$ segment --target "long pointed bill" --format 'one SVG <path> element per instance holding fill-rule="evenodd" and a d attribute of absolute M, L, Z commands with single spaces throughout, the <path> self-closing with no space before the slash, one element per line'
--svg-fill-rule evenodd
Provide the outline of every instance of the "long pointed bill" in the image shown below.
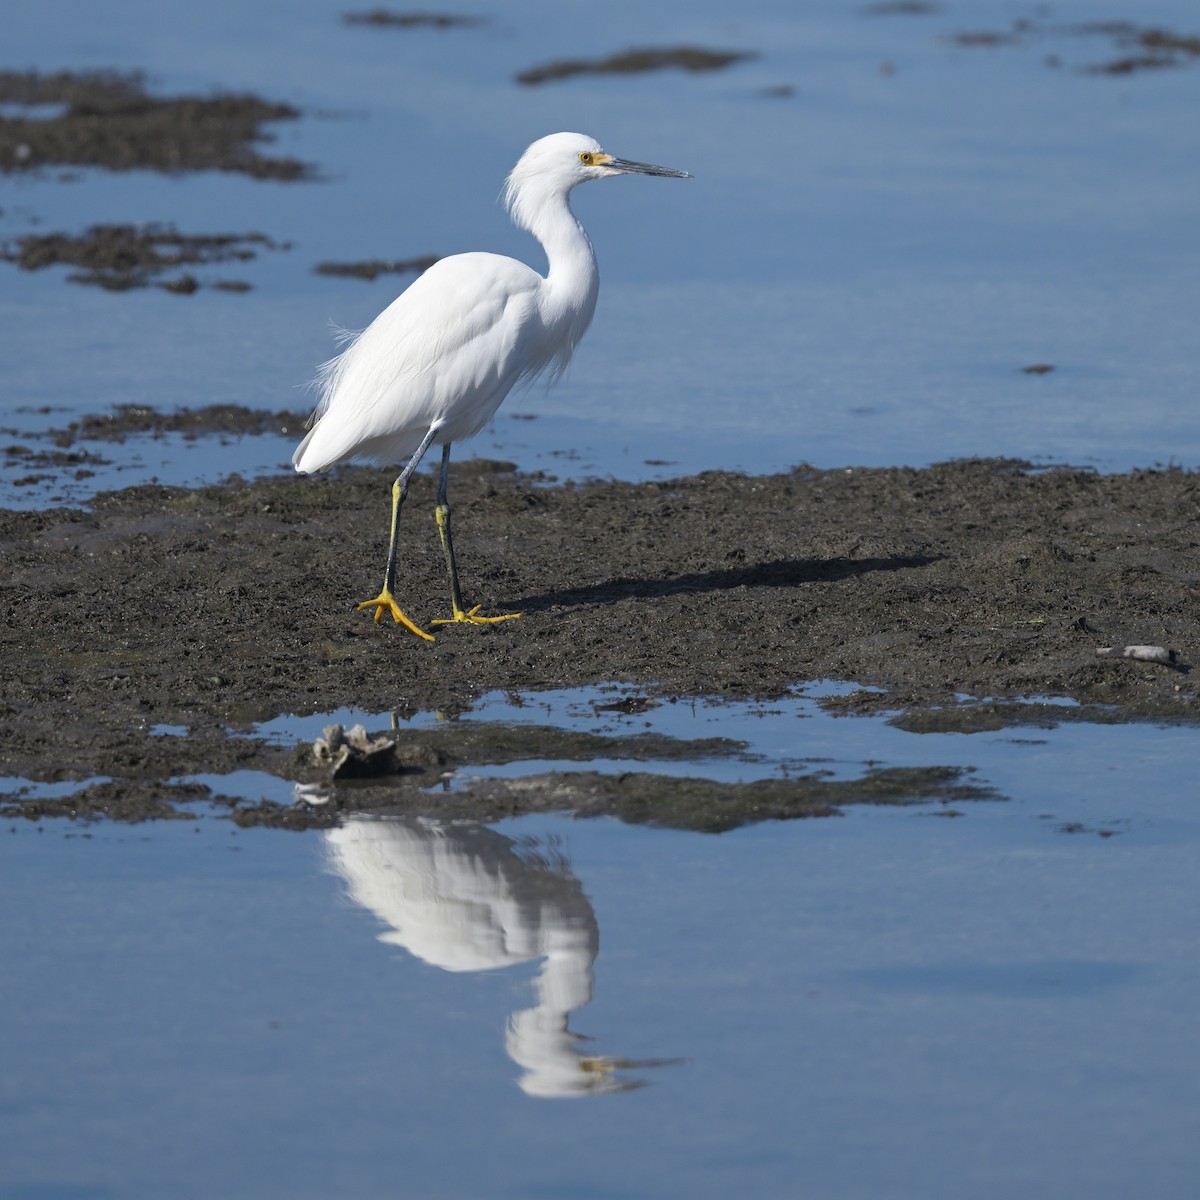
<path fill-rule="evenodd" d="M 625 173 L 632 173 L 653 176 L 679 178 L 692 178 L 689 172 L 611 157 L 602 163 L 605 167 Z"/>

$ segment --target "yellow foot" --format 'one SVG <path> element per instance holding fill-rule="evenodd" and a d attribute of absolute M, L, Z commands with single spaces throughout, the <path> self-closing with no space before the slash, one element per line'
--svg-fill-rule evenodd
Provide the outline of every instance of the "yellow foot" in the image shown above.
<path fill-rule="evenodd" d="M 430 620 L 433 625 L 441 624 L 464 623 L 476 625 L 495 623 L 521 617 L 523 613 L 511 613 L 494 616 L 484 616 L 478 615 L 481 605 L 477 605 L 468 611 L 464 611 L 456 607 L 451 618 Z"/>
<path fill-rule="evenodd" d="M 432 636 L 421 629 L 405 615 L 390 592 L 386 588 L 374 599 L 359 603 L 356 607 L 356 611 L 375 608 L 374 619 L 376 623 L 380 622 L 385 611 L 390 613 L 396 623 L 404 626 L 411 632 L 422 638 L 431 642 L 435 640 Z"/>

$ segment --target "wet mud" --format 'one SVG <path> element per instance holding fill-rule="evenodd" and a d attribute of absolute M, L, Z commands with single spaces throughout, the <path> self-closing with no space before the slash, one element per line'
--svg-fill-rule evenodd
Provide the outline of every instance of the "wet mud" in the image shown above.
<path fill-rule="evenodd" d="M 756 53 L 743 51 L 714 51 L 696 47 L 684 46 L 671 48 L 636 48 L 598 59 L 580 59 L 558 60 L 517 73 L 516 80 L 520 85 L 533 86 L 582 74 L 631 74 L 677 67 L 689 72 L 718 70 L 738 62 L 756 58 Z"/>
<path fill-rule="evenodd" d="M 1081 710 L 1016 703 L 1021 697 L 1066 696 L 1110 720 L 1200 721 L 1194 658 L 1200 639 L 1200 476 L 1175 469 L 1109 476 L 993 460 L 951 463 L 923 470 L 804 470 L 762 478 L 715 472 L 667 482 L 546 485 L 501 463 L 467 459 L 452 474 L 455 533 L 467 603 L 525 616 L 488 627 L 438 626 L 433 644 L 354 609 L 378 590 L 386 547 L 389 474 L 357 467 L 328 478 L 278 478 L 192 490 L 145 486 L 99 496 L 88 510 L 0 511 L 3 682 L 0 686 L 0 774 L 40 781 L 122 779 L 160 807 L 167 783 L 245 768 L 312 783 L 329 777 L 309 747 L 286 747 L 230 732 L 284 713 L 328 712 L 347 705 L 372 711 L 463 713 L 480 695 L 623 682 L 637 686 L 629 712 L 687 697 L 770 698 L 815 677 L 859 682 L 863 688 L 828 705 L 843 713 L 888 711 L 908 728 L 978 728 L 980 721 L 1060 723 Z M 428 788 L 451 772 L 494 760 L 464 734 L 474 723 L 449 721 L 437 752 L 399 721 L 396 752 L 425 762 L 421 784 L 402 768 L 385 784 L 339 785 L 333 808 L 260 807 L 258 818 L 283 824 L 322 821 L 340 806 L 393 804 L 409 811 L 496 813 L 563 804 L 582 808 L 585 784 L 600 811 L 637 812 L 654 790 L 664 821 L 670 793 L 693 798 L 698 828 L 779 813 L 779 794 L 707 781 L 508 780 Z M 434 481 L 417 476 L 402 520 L 400 602 L 420 625 L 448 613 L 447 585 L 433 521 Z M 778 781 L 796 815 L 870 792 L 860 780 L 840 791 L 800 762 L 797 777 Z M 900 798 L 966 785 L 960 778 L 890 778 Z M 1171 662 L 1097 657 L 1098 647 L 1134 645 L 1176 652 Z M 540 733 L 527 759 L 572 757 L 551 733 Z M 633 760 L 628 746 L 587 750 Z M 188 731 L 164 737 L 157 725 Z"/>
<path fill-rule="evenodd" d="M 229 291 L 248 291 L 252 286 L 243 280 L 219 278 L 201 283 L 187 268 L 253 260 L 262 249 L 285 249 L 260 232 L 186 235 L 169 226 L 141 225 L 95 225 L 79 236 L 61 232 L 22 235 L 0 245 L 0 261 L 8 261 L 27 272 L 63 265 L 81 268 L 67 276 L 68 281 L 118 291 L 155 286 L 176 294 L 191 294 L 203 286 Z"/>
<path fill-rule="evenodd" d="M 62 72 L 49 74 L 0 70 L 0 102 L 29 109 L 27 115 L 0 118 L 0 172 L 26 172 L 52 167 L 101 167 L 113 170 L 149 169 L 170 173 L 205 170 L 238 172 L 260 179 L 294 181 L 312 177 L 311 167 L 293 158 L 266 156 L 259 147 L 274 140 L 266 126 L 273 121 L 298 119 L 299 109 L 246 94 L 160 97 L 150 93 L 144 74 L 109 72 Z M 51 115 L 38 114 L 37 106 L 53 106 Z"/>
<path fill-rule="evenodd" d="M 1000 797 L 990 788 L 970 782 L 970 770 L 952 767 L 875 769 L 856 780 L 835 780 L 816 773 L 803 777 L 771 778 L 732 783 L 635 771 L 618 774 L 557 771 L 524 775 L 516 779 L 467 777 L 459 787 L 441 792 L 403 780 L 399 786 L 338 787 L 324 806 L 259 804 L 234 806 L 231 816 L 238 825 L 281 824 L 294 828 L 327 827 L 338 824 L 349 811 L 490 822 L 533 813 L 570 812 L 581 818 L 608 816 L 630 823 L 718 834 L 751 822 L 835 816 L 854 804 L 896 805 L 937 803 L 949 813 L 953 804 Z"/>
<path fill-rule="evenodd" d="M 447 721 L 433 729 L 394 728 L 372 733 L 331 727 L 315 744 L 286 749 L 257 738 L 154 735 L 151 751 L 144 756 L 128 741 L 113 764 L 126 773 L 43 799 L 17 789 L 0 797 L 0 817 L 136 820 L 195 819 L 215 809 L 239 825 L 305 829 L 334 827 L 350 812 L 492 822 L 516 815 L 570 811 L 581 817 L 612 816 L 628 822 L 716 833 L 758 820 L 833 816 L 852 804 L 938 804 L 949 813 L 953 804 L 1000 797 L 963 767 L 869 768 L 859 780 L 834 779 L 829 771 L 802 760 L 787 764 L 782 776 L 731 782 L 638 770 L 635 764 L 727 760 L 755 763 L 742 744 L 721 738 L 686 740 L 649 733 L 609 736 L 531 725 Z M 255 770 L 300 783 L 303 797 L 290 804 L 231 796 L 175 774 L 201 744 L 207 748 L 207 771 Z M 489 765 L 541 761 L 590 763 L 600 759 L 628 762 L 631 769 L 616 774 L 558 768 L 508 778 L 479 775 L 478 770 Z"/>

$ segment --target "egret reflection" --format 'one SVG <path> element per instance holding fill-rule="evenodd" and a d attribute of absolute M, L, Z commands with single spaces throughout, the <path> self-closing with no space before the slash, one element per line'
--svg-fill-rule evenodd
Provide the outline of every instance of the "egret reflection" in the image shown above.
<path fill-rule="evenodd" d="M 325 834 L 330 863 L 346 881 L 350 897 L 389 926 L 379 940 L 401 947 L 423 961 L 448 971 L 485 971 L 542 959 L 542 968 L 534 983 L 535 1004 L 510 1015 L 505 1038 L 507 1054 L 523 1069 L 518 1085 L 530 1096 L 565 1097 L 628 1090 L 645 1084 L 623 1072 L 681 1060 L 630 1060 L 591 1053 L 568 1025 L 572 1013 L 592 1000 L 599 933 L 594 910 L 563 855 L 552 846 L 517 841 L 484 826 L 411 819 L 392 820 L 353 817 Z"/>

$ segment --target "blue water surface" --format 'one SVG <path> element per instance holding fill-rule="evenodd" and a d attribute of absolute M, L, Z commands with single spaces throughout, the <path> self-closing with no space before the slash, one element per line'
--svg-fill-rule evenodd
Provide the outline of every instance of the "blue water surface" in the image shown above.
<path fill-rule="evenodd" d="M 359 1197 L 725 1197 L 739 1190 L 761 1197 L 1190 1196 L 1198 1159 L 1193 878 L 1200 831 L 1188 764 L 1191 730 L 1070 724 L 1015 733 L 910 735 L 875 719 L 828 717 L 801 696 L 770 712 L 734 706 L 722 725 L 764 758 L 813 756 L 850 779 L 855 754 L 894 765 L 971 764 L 1008 798 L 896 809 L 848 809 L 842 817 L 752 826 L 716 837 L 545 815 L 480 826 L 357 819 L 307 834 L 237 829 L 212 817 L 138 827 L 12 822 L 0 838 L 0 1018 L 11 1031 L 0 1094 L 0 1196 Z M 662 708 L 631 718 L 555 715 L 566 726 L 672 729 L 702 737 L 722 718 L 716 706 Z M 207 781 L 256 799 L 254 779 Z M 508 717 L 497 697 L 481 715 Z"/>

